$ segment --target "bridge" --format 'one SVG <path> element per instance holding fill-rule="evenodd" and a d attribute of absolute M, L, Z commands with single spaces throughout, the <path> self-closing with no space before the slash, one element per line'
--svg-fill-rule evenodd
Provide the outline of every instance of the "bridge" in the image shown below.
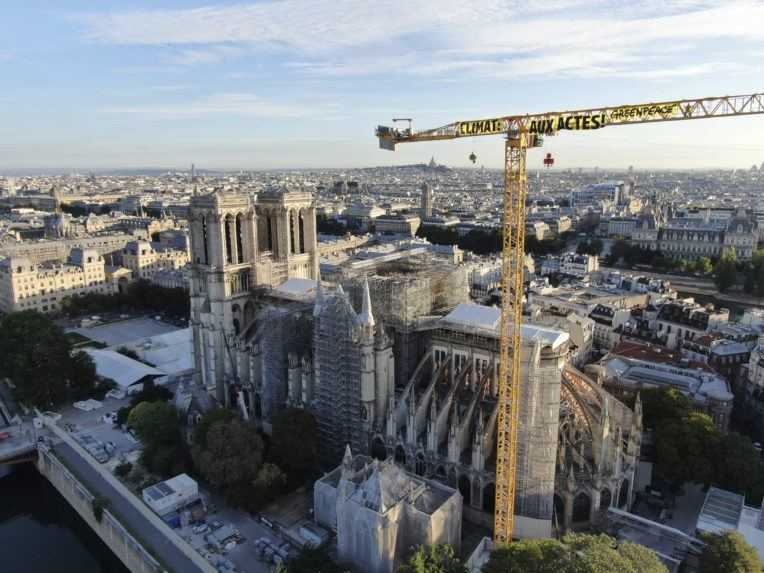
<path fill-rule="evenodd" d="M 44 416 L 37 419 L 39 428 L 28 422 L 0 430 L 11 434 L 0 443 L 0 472 L 9 465 L 31 461 L 114 553 L 132 573 L 216 573 L 216 569 L 201 556 L 107 470 L 99 464 L 65 431 L 57 426 L 53 420 Z"/>

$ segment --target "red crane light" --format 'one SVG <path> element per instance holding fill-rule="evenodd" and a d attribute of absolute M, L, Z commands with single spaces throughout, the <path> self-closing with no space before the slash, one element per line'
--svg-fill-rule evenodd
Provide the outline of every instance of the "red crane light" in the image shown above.
<path fill-rule="evenodd" d="M 544 159 L 543 160 L 545 167 L 549 168 L 553 166 L 554 162 L 554 158 L 553 158 L 551 153 L 547 153 Z"/>

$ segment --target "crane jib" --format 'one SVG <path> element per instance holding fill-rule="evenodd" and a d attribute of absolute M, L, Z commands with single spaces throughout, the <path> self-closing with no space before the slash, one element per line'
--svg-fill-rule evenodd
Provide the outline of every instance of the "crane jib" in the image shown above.
<path fill-rule="evenodd" d="M 662 104 L 652 104 L 625 106 L 615 108 L 575 113 L 566 113 L 535 116 L 525 116 L 506 118 L 495 118 L 458 122 L 456 129 L 458 136 L 469 136 L 488 135 L 506 133 L 513 124 L 518 127 L 522 125 L 532 134 L 551 134 L 564 130 L 595 130 L 610 125 L 650 120 L 669 119 L 681 115 L 681 108 L 679 102 L 671 102 Z"/>

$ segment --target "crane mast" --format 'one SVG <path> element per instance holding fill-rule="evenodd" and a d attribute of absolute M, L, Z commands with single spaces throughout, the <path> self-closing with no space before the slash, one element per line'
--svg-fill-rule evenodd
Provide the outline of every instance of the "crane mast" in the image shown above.
<path fill-rule="evenodd" d="M 764 114 L 764 92 L 745 95 L 714 97 L 526 115 L 520 115 L 456 122 L 438 128 L 413 132 L 410 126 L 403 130 L 379 125 L 376 131 L 381 149 L 393 150 L 398 143 L 445 140 L 488 135 L 502 135 L 506 137 L 505 154 L 502 232 L 502 274 L 501 283 L 502 303 L 499 338 L 500 350 L 498 397 L 496 484 L 494 527 L 494 541 L 504 543 L 511 542 L 513 533 L 516 486 L 520 390 L 521 326 L 524 277 L 525 209 L 527 191 L 526 155 L 528 147 L 542 147 L 544 136 L 553 136 L 562 131 L 594 131 L 610 126 Z"/>

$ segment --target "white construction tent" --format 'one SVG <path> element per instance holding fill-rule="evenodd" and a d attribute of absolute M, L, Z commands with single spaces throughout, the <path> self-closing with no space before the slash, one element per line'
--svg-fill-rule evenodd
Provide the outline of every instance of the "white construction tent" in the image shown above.
<path fill-rule="evenodd" d="M 154 365 L 162 374 L 172 378 L 192 371 L 194 366 L 191 328 L 184 328 L 162 334 L 134 340 L 130 342 L 111 347 L 111 349 L 126 348 L 135 352 L 141 360 Z"/>
<path fill-rule="evenodd" d="M 116 383 L 119 389 L 128 392 L 131 387 L 139 385 L 146 381 L 166 376 L 164 372 L 109 349 L 87 349 L 83 350 L 89 354 L 95 363 L 97 375 L 103 378 L 109 379 Z"/>

